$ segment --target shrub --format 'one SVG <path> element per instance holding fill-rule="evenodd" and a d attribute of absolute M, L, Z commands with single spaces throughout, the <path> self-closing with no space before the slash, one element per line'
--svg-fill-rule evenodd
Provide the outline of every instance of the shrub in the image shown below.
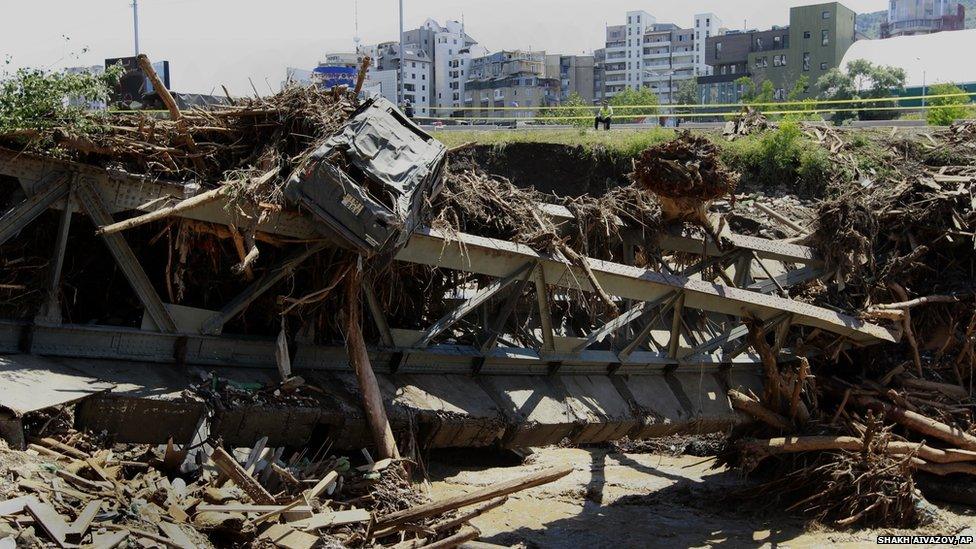
<path fill-rule="evenodd" d="M 929 100 L 929 104 L 933 106 L 928 112 L 927 116 L 928 124 L 940 126 L 948 126 L 958 119 L 965 118 L 971 114 L 970 101 L 970 96 L 959 96 L 957 97 L 937 97 Z M 947 95 L 965 93 L 965 90 L 953 84 L 944 83 L 932 86 L 928 91 L 928 95 Z"/>

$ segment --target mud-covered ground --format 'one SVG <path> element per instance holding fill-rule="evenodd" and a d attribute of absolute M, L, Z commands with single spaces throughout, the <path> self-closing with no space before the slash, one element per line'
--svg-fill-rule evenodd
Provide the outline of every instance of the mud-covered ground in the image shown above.
<path fill-rule="evenodd" d="M 911 534 L 976 535 L 976 509 L 941 507 L 942 517 L 939 523 L 913 531 L 883 530 L 837 531 L 815 524 L 809 524 L 785 514 L 770 514 L 748 509 L 725 496 L 748 483 L 732 472 L 711 469 L 712 461 L 700 457 L 647 454 L 621 454 L 605 449 L 548 448 L 536 449 L 524 465 L 508 466 L 474 461 L 468 456 L 440 456 L 429 465 L 434 497 L 453 495 L 554 465 L 574 465 L 574 473 L 556 482 L 511 496 L 506 504 L 472 521 L 482 532 L 481 541 L 503 545 L 546 548 L 693 547 L 810 547 L 836 546 L 851 547 L 875 545 L 878 534 Z"/>

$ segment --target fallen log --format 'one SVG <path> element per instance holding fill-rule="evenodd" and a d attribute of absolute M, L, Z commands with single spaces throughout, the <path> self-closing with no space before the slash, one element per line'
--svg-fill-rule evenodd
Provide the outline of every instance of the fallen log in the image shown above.
<path fill-rule="evenodd" d="M 884 413 L 887 418 L 898 423 L 911 430 L 943 441 L 965 450 L 976 450 L 976 437 L 960 429 L 932 419 L 918 413 L 890 404 L 882 402 L 872 397 L 861 396 L 854 399 L 861 406 L 873 409 Z"/>
<path fill-rule="evenodd" d="M 788 419 L 781 415 L 766 408 L 763 404 L 736 390 L 730 390 L 728 394 L 733 408 L 741 411 L 756 419 L 765 423 L 776 429 L 784 431 L 790 429 L 790 423 Z"/>
<path fill-rule="evenodd" d="M 562 467 L 537 472 L 526 476 L 495 484 L 464 494 L 436 501 L 409 509 L 388 514 L 379 518 L 376 524 L 377 529 L 383 529 L 441 514 L 451 510 L 486 501 L 552 482 L 569 474 L 573 471 L 573 467 Z"/>
<path fill-rule="evenodd" d="M 438 541 L 422 546 L 422 549 L 452 549 L 464 543 L 475 539 L 480 536 L 480 531 L 475 527 L 468 525 L 461 529 L 453 535 Z"/>
<path fill-rule="evenodd" d="M 743 439 L 738 444 L 744 449 L 752 450 L 760 454 L 774 455 L 778 454 L 836 450 L 857 451 L 864 451 L 864 442 L 861 438 L 846 436 L 802 436 L 800 437 L 782 437 L 765 440 L 753 439 Z M 899 441 L 892 441 L 887 444 L 884 451 L 896 455 L 907 455 L 914 454 L 927 461 L 942 464 L 965 462 L 976 462 L 976 452 L 956 449 L 938 449 L 919 443 Z"/>
<path fill-rule="evenodd" d="M 903 386 L 916 389 L 935 391 L 939 392 L 949 397 L 957 399 L 965 399 L 969 398 L 969 393 L 961 386 L 935 382 L 920 379 L 902 378 L 901 382 Z"/>
<path fill-rule="evenodd" d="M 103 235 L 113 234 L 155 221 L 180 214 L 184 212 L 218 200 L 229 193 L 233 187 L 229 185 L 223 185 L 215 189 L 210 190 L 184 200 L 176 204 L 119 222 L 103 226 L 96 230 L 96 234 Z"/>
<path fill-rule="evenodd" d="M 372 368 L 361 330 L 360 319 L 360 294 L 362 290 L 362 272 L 357 266 L 347 276 L 346 313 L 346 345 L 350 363 L 355 370 L 362 396 L 364 409 L 377 447 L 381 458 L 400 459 L 399 453 L 385 409 L 379 386 Z"/>

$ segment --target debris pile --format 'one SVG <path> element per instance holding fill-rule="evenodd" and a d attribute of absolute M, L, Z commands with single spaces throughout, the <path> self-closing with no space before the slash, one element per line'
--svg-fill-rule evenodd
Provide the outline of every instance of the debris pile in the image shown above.
<path fill-rule="evenodd" d="M 321 547 L 445 546 L 450 548 L 480 535 L 467 521 L 505 502 L 507 495 L 550 482 L 568 474 L 572 469 L 544 470 L 444 500 L 431 501 L 412 486 L 409 476 L 414 466 L 410 461 L 385 459 L 353 467 L 348 458 L 329 455 L 326 447 L 291 450 L 267 447 L 267 436 L 252 447 L 229 451 L 216 444 L 178 451 L 171 443 L 164 448 L 119 445 L 103 448 L 86 435 L 69 430 L 33 439 L 25 453 L 0 446 L 0 466 L 6 480 L 0 487 L 0 537 L 14 540 L 18 546 L 40 545 L 108 547 L 145 544 L 181 548 L 211 546 L 273 546 L 291 549 Z"/>
<path fill-rule="evenodd" d="M 976 354 L 976 285 L 972 273 L 976 271 L 976 165 L 917 165 L 905 163 L 913 168 L 895 172 L 888 181 L 854 180 L 835 197 L 822 203 L 811 240 L 821 251 L 833 276 L 826 283 L 809 288 L 804 298 L 832 307 L 857 311 L 871 321 L 885 323 L 904 336 L 899 344 L 858 349 L 813 334 L 793 347 L 800 360 L 778 362 L 766 337 L 776 323 L 752 323 L 749 341 L 763 361 L 766 378 L 763 395 L 729 393 L 733 406 L 755 420 L 733 432 L 719 461 L 772 480 L 748 495 L 766 504 L 778 505 L 837 526 L 910 526 L 933 520 L 933 511 L 922 495 L 939 498 L 939 493 L 925 492 L 924 478 L 955 476 L 963 483 L 972 483 L 976 470 Z M 961 133 L 955 127 L 941 136 L 947 145 Z"/>
<path fill-rule="evenodd" d="M 755 133 L 761 132 L 774 127 L 762 113 L 754 108 L 746 106 L 742 114 L 727 122 L 723 130 L 723 134 L 727 140 L 732 141 L 741 136 L 749 135 Z"/>

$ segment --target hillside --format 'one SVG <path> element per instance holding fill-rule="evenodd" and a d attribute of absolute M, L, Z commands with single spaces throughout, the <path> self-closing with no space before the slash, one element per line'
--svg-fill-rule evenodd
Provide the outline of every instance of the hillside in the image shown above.
<path fill-rule="evenodd" d="M 879 37 L 881 24 L 885 19 L 887 11 L 881 11 L 858 14 L 856 20 L 856 28 L 858 32 L 862 33 L 869 38 L 874 39 Z M 966 11 L 966 22 L 965 26 L 967 29 L 976 28 L 976 0 L 958 0 L 964 7 Z"/>

